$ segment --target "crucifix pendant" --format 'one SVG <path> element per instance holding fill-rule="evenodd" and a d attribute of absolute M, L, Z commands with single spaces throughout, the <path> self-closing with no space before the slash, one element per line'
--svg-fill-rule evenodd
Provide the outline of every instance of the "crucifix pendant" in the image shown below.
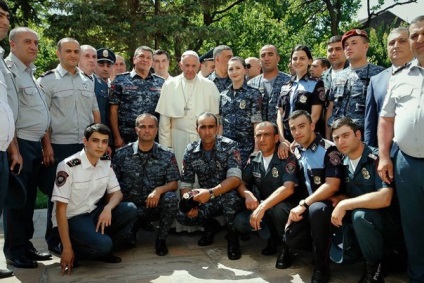
<path fill-rule="evenodd" d="M 189 110 L 191 109 L 186 106 L 185 108 L 184 106 L 185 115 L 187 115 Z"/>

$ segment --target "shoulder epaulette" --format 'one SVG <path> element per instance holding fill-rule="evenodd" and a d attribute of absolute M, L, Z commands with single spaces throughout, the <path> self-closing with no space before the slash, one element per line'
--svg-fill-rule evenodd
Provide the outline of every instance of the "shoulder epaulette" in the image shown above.
<path fill-rule="evenodd" d="M 326 139 L 322 139 L 323 142 L 324 140 L 324 145 L 325 149 L 327 149 L 332 146 L 334 146 L 336 145 L 332 142 Z"/>
<path fill-rule="evenodd" d="M 44 77 L 50 74 L 54 73 L 54 69 L 52 70 L 50 70 L 46 72 L 41 75 L 40 76 L 40 77 Z"/>
<path fill-rule="evenodd" d="M 121 150 L 129 147 L 132 146 L 133 143 L 129 143 L 119 148 L 115 149 L 115 152 L 121 151 Z"/>
<path fill-rule="evenodd" d="M 76 159 L 73 159 L 67 162 L 66 164 L 70 167 L 74 167 L 81 164 L 81 160 L 78 158 L 74 158 Z"/>
<path fill-rule="evenodd" d="M 397 74 L 398 73 L 402 70 L 410 66 L 411 62 L 407 62 L 409 63 L 406 63 L 402 66 L 398 68 L 398 69 L 393 72 L 392 71 L 392 76 Z"/>
<path fill-rule="evenodd" d="M 126 72 L 118 74 L 114 77 L 117 77 L 129 74 L 131 72 Z"/>
<path fill-rule="evenodd" d="M 109 155 L 105 153 L 104 155 L 100 157 L 100 160 L 111 160 L 111 159 Z"/>

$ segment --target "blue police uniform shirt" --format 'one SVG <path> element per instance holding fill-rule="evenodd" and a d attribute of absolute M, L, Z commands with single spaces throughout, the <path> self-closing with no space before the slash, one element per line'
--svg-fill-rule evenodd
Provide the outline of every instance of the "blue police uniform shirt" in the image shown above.
<path fill-rule="evenodd" d="M 320 135 L 317 135 L 313 142 L 309 146 L 308 148 L 304 148 L 297 146 L 294 153 L 299 163 L 300 170 L 299 180 L 300 178 L 300 183 L 305 185 L 307 192 L 306 196 L 310 195 L 314 192 L 323 184 L 324 184 L 327 177 L 342 179 L 343 173 L 343 167 L 341 162 L 342 158 L 341 154 L 337 149 L 334 143 L 322 138 Z"/>
<path fill-rule="evenodd" d="M 241 155 L 242 164 L 246 164 L 249 156 L 254 150 L 254 131 L 253 124 L 256 123 L 262 122 L 262 113 L 261 109 L 262 103 L 262 99 L 261 95 L 257 89 L 244 84 L 241 89 L 234 90 L 232 86 L 222 92 L 220 98 L 219 112 L 223 128 L 223 133 L 222 135 L 235 141 L 238 143 Z"/>
<path fill-rule="evenodd" d="M 109 109 L 109 87 L 108 83 L 101 79 L 101 78 L 94 74 L 93 76 L 94 80 L 94 89 L 98 104 L 100 113 L 101 120 L 101 124 L 102 123 L 106 125 L 109 125 L 109 119 L 108 115 Z"/>
<path fill-rule="evenodd" d="M 132 71 L 117 75 L 111 86 L 111 92 L 109 104 L 119 106 L 118 111 L 118 123 L 121 136 L 125 139 L 130 140 L 136 140 L 137 138 L 134 129 L 134 122 L 138 115 L 145 113 L 154 114 L 160 95 L 161 88 L 164 82 L 164 79 L 154 74 L 149 73 L 149 75 L 144 79 L 137 74 L 134 69 Z"/>
<path fill-rule="evenodd" d="M 138 141 L 127 145 L 117 150 L 112 162 L 112 166 L 115 172 L 123 193 L 125 201 L 131 201 L 137 206 L 144 205 L 148 195 L 156 188 L 170 182 L 180 180 L 180 175 L 178 166 L 174 154 L 172 150 L 155 142 L 152 149 L 146 153 L 139 150 L 139 142 Z"/>
<path fill-rule="evenodd" d="M 271 91 L 267 90 L 265 86 L 265 80 L 262 74 L 248 81 L 248 85 L 254 87 L 258 89 L 262 95 L 263 100 L 262 105 L 262 120 L 264 121 L 277 122 L 277 113 L 278 107 L 277 105 L 281 90 L 281 86 L 290 80 L 290 76 L 280 71 L 274 80 Z"/>
<path fill-rule="evenodd" d="M 215 71 L 211 73 L 207 78 L 213 82 L 214 82 L 220 93 L 229 87 L 232 83 L 231 79 L 229 77 L 221 78 L 217 76 Z"/>
<path fill-rule="evenodd" d="M 345 116 L 350 118 L 362 129 L 364 128 L 365 112 L 365 105 L 367 93 L 367 89 L 371 77 L 380 73 L 385 68 L 368 63 L 366 66 L 356 69 L 349 67 L 340 72 L 333 81 L 329 96 L 329 101 L 333 102 L 333 112 L 327 122 L 329 127 L 337 119 Z"/>
<path fill-rule="evenodd" d="M 195 183 L 195 176 L 197 175 L 200 187 L 205 188 L 211 188 L 216 186 L 226 179 L 233 176 L 241 179 L 242 176 L 240 155 L 237 142 L 222 136 L 217 136 L 214 147 L 211 151 L 207 152 L 202 149 L 201 141 L 197 141 L 193 142 L 188 145 L 184 154 L 181 179 L 181 188 L 193 188 L 193 184 Z"/>

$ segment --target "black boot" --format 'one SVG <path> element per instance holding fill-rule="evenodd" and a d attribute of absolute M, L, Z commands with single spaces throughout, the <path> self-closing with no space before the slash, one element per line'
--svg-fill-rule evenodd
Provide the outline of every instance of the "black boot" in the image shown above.
<path fill-rule="evenodd" d="M 285 242 L 282 242 L 279 248 L 279 253 L 276 261 L 276 265 L 275 265 L 277 269 L 286 269 L 290 267 L 292 263 L 292 256 L 289 250 L 289 248 Z"/>
<path fill-rule="evenodd" d="M 222 230 L 222 226 L 220 224 L 216 219 L 212 218 L 206 220 L 204 226 L 203 224 L 204 229 L 205 229 L 201 238 L 199 239 L 198 244 L 200 246 L 207 246 L 212 244 L 216 233 Z"/>
<path fill-rule="evenodd" d="M 155 242 L 155 249 L 156 249 L 155 253 L 159 256 L 164 256 L 168 254 L 168 249 L 166 244 L 166 240 L 165 239 L 161 239 L 157 238 Z"/>
<path fill-rule="evenodd" d="M 228 229 L 227 240 L 227 253 L 228 259 L 233 260 L 237 260 L 241 258 L 241 251 L 239 239 L 239 233 L 230 228 Z"/>
<path fill-rule="evenodd" d="M 380 262 L 376 262 L 366 261 L 364 265 L 364 271 L 359 283 L 384 283 L 385 281 L 382 274 L 382 266 Z"/>

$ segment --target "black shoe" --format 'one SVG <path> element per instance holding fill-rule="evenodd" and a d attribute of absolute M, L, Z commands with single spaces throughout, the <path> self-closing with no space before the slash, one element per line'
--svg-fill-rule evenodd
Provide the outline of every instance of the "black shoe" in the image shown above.
<path fill-rule="evenodd" d="M 267 242 L 267 246 L 262 250 L 261 254 L 264 255 L 268 256 L 269 255 L 273 255 L 277 253 L 278 249 L 278 244 L 274 239 L 270 238 Z"/>
<path fill-rule="evenodd" d="M 16 258 L 6 258 L 6 263 L 10 265 L 14 266 L 18 268 L 36 268 L 38 267 L 38 263 L 36 261 L 32 260 L 29 259 L 23 256 Z"/>
<path fill-rule="evenodd" d="M 231 228 L 228 229 L 227 238 L 227 255 L 228 259 L 233 260 L 237 260 L 241 258 L 241 251 L 239 239 L 239 233 Z"/>
<path fill-rule="evenodd" d="M 0 269 L 0 278 L 6 278 L 10 277 L 14 275 L 13 271 L 8 269 Z"/>
<path fill-rule="evenodd" d="M 62 247 L 60 243 L 58 245 L 54 246 L 50 246 L 49 245 L 48 250 L 56 255 L 60 256 L 62 252 Z"/>
<path fill-rule="evenodd" d="M 164 256 L 168 254 L 168 249 L 166 244 L 166 240 L 164 239 L 156 239 L 155 246 L 156 250 L 156 254 L 159 256 Z"/>
<path fill-rule="evenodd" d="M 382 274 L 382 267 L 381 263 L 377 262 L 365 262 L 363 275 L 362 276 L 359 282 L 360 283 L 384 283 L 385 281 Z"/>
<path fill-rule="evenodd" d="M 200 246 L 208 246 L 212 244 L 213 244 L 214 238 L 216 234 L 217 233 L 223 229 L 219 222 L 216 219 L 212 218 L 208 219 L 204 226 L 205 230 L 203 233 L 202 237 L 199 239 L 198 244 Z"/>
<path fill-rule="evenodd" d="M 275 267 L 278 269 L 286 269 L 290 267 L 292 263 L 292 256 L 288 248 L 286 248 L 282 247 L 277 258 Z"/>
<path fill-rule="evenodd" d="M 106 256 L 102 259 L 103 262 L 110 263 L 119 263 L 123 260 L 120 257 L 112 255 L 113 254 L 110 254 Z"/>
<path fill-rule="evenodd" d="M 140 225 L 141 228 L 146 231 L 150 231 L 150 232 L 155 230 L 154 225 L 150 222 L 142 222 Z"/>
<path fill-rule="evenodd" d="M 329 282 L 330 276 L 330 272 L 329 268 L 318 269 L 316 268 L 315 267 L 314 272 L 311 281 L 311 283 L 325 283 Z"/>
<path fill-rule="evenodd" d="M 28 259 L 36 261 L 41 261 L 50 260 L 52 259 L 52 255 L 50 253 L 42 252 L 37 251 L 35 248 L 33 248 L 28 250 L 27 249 L 26 254 Z"/>

